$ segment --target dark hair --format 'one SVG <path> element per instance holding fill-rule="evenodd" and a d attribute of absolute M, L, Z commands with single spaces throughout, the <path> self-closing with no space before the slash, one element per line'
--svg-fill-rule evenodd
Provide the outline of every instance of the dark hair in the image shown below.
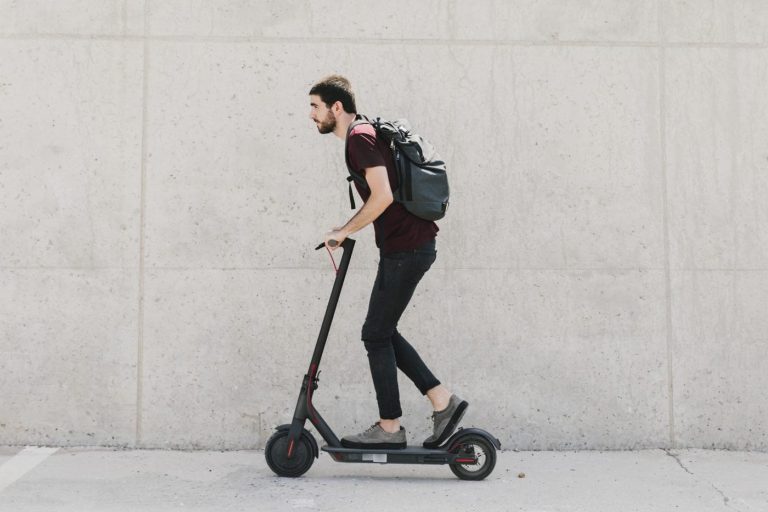
<path fill-rule="evenodd" d="M 342 103 L 343 108 L 345 112 L 355 114 L 357 113 L 354 94 L 352 90 L 350 82 L 344 77 L 340 75 L 331 75 L 316 83 L 309 92 L 310 95 L 315 95 L 319 96 L 329 109 L 337 100 Z"/>

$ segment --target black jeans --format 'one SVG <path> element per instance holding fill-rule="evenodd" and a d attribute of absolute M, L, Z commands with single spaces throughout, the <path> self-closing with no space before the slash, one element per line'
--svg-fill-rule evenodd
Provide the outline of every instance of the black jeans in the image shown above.
<path fill-rule="evenodd" d="M 414 383 L 423 395 L 430 389 L 440 384 L 424 363 L 416 351 L 397 330 L 397 325 L 414 292 L 417 285 L 436 259 L 436 242 L 432 240 L 417 249 L 411 251 L 381 254 L 378 270 L 371 295 L 368 312 L 362 331 L 362 339 L 366 347 L 381 419 L 395 419 L 402 416 L 397 376 L 397 368 L 403 371 Z"/>

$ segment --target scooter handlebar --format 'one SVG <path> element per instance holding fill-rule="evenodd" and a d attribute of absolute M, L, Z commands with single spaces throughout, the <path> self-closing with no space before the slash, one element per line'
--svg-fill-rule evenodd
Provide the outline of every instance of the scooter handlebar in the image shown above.
<path fill-rule="evenodd" d="M 339 245 L 338 241 L 332 239 L 328 241 L 328 245 L 331 247 L 335 247 L 339 246 Z M 350 245 L 347 241 L 348 240 L 352 240 L 348 238 L 343 242 L 342 241 L 341 247 L 345 249 Z M 321 242 L 315 249 L 315 250 L 319 250 L 325 247 L 325 242 Z M 354 241 L 349 242 L 354 244 Z"/>

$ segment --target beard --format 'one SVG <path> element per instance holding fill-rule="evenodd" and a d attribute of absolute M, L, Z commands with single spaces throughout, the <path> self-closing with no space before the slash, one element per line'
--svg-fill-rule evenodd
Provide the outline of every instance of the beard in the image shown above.
<path fill-rule="evenodd" d="M 332 113 L 328 111 L 328 114 L 325 119 L 317 123 L 317 127 L 320 134 L 326 134 L 330 133 L 334 131 L 336 127 L 336 120 Z"/>

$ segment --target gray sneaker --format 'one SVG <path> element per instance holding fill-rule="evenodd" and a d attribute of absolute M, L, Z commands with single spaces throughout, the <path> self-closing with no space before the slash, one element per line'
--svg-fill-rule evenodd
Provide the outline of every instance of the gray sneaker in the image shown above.
<path fill-rule="evenodd" d="M 406 436 L 405 429 L 401 426 L 399 431 L 394 433 L 389 433 L 383 430 L 378 421 L 362 433 L 350 436 L 346 436 L 341 439 L 342 446 L 349 448 L 395 449 L 403 449 L 407 447 Z"/>
<path fill-rule="evenodd" d="M 436 448 L 450 436 L 458 425 L 467 409 L 468 403 L 453 394 L 450 398 L 447 408 L 441 411 L 434 411 L 432 415 L 433 423 L 434 433 L 423 442 L 423 446 L 427 448 Z"/>

